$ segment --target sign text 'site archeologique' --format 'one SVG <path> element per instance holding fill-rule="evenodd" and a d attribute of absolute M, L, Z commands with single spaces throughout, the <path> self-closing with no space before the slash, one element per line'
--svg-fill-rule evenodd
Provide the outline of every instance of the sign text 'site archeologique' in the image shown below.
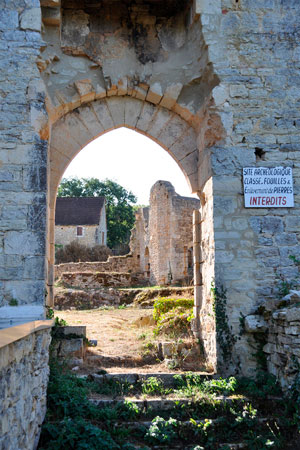
<path fill-rule="evenodd" d="M 249 208 L 253 207 L 257 208 L 276 207 L 294 207 L 293 182 L 292 171 L 292 167 L 277 167 L 273 168 L 259 167 L 248 167 L 243 169 L 243 181 L 244 189 L 245 207 Z"/>

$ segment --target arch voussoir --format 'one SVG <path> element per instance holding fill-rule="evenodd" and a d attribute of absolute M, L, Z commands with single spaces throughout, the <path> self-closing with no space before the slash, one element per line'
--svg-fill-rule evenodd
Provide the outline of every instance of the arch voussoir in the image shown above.
<path fill-rule="evenodd" d="M 78 119 L 81 120 L 84 125 L 89 132 L 91 137 L 92 136 L 96 136 L 104 132 L 105 130 L 103 126 L 99 121 L 98 118 L 90 104 L 86 105 L 83 105 L 85 106 L 78 108 Z"/>
<path fill-rule="evenodd" d="M 186 133 L 190 126 L 178 116 L 174 113 L 169 121 L 166 125 L 161 131 L 158 137 L 158 139 L 166 148 L 170 149 L 170 152 L 173 153 L 171 149 L 174 144 L 179 140 L 182 135 Z"/>
<path fill-rule="evenodd" d="M 153 117 L 149 124 L 148 128 L 146 129 L 146 133 L 153 137 L 157 139 L 160 134 L 167 125 L 170 120 L 173 116 L 173 113 L 168 110 L 165 109 L 158 106 L 156 109 L 156 112 Z"/>
<path fill-rule="evenodd" d="M 60 179 L 68 165 L 80 150 L 91 141 L 103 133 L 122 126 L 128 127 L 144 134 L 155 141 L 168 151 L 168 152 L 179 165 L 183 171 L 192 190 L 197 190 L 193 174 L 197 171 L 198 160 L 197 155 L 196 132 L 181 117 L 169 110 L 131 97 L 117 96 L 94 101 L 78 108 L 62 118 L 53 126 L 50 147 L 50 192 L 56 192 Z M 190 180 L 189 176 L 193 176 L 193 184 Z"/>
<path fill-rule="evenodd" d="M 141 100 L 137 99 L 134 99 L 130 97 L 126 97 L 125 102 L 125 124 L 130 128 L 136 128 L 137 124 L 138 121 L 141 115 L 142 110 L 145 103 Z"/>
<path fill-rule="evenodd" d="M 154 117 L 157 111 L 157 107 L 154 105 L 150 103 L 144 102 L 140 115 L 136 124 L 136 129 L 143 132 L 146 132 L 150 125 L 150 124 Z"/>
<path fill-rule="evenodd" d="M 116 127 L 124 126 L 125 122 L 125 104 L 124 99 L 125 98 L 116 96 L 117 97 L 110 97 L 106 99 L 107 106 L 110 112 L 114 125 L 114 127 L 118 128 Z"/>
<path fill-rule="evenodd" d="M 94 102 L 90 104 L 90 106 L 98 119 L 103 128 L 103 130 L 109 130 L 114 128 L 115 126 L 109 109 L 105 99 L 103 100 L 99 100 Z"/>

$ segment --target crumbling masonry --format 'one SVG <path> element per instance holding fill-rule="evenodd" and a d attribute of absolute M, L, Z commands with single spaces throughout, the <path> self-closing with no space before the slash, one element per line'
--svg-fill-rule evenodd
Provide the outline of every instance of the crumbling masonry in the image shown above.
<path fill-rule="evenodd" d="M 132 233 L 130 244 L 131 251 L 134 259 L 138 259 L 139 271 L 143 273 L 145 278 L 153 285 L 162 285 L 178 283 L 179 282 L 188 284 L 192 281 L 193 275 L 193 235 L 192 230 L 193 210 L 200 208 L 200 201 L 196 199 L 186 197 L 182 197 L 176 193 L 172 184 L 166 181 L 157 181 L 151 190 L 150 197 L 150 206 L 146 208 L 142 208 L 137 211 L 135 226 Z"/>

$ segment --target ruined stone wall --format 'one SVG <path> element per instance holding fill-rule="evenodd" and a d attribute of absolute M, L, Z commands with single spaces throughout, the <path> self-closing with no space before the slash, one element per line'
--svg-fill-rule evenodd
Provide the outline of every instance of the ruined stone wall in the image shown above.
<path fill-rule="evenodd" d="M 41 14 L 39 1 L 5 0 L 1 2 L 0 21 L 0 182 L 0 318 L 12 318 L 18 322 L 23 316 L 18 307 L 10 307 L 12 301 L 28 309 L 27 319 L 35 320 L 44 317 L 45 283 L 46 199 L 47 179 L 47 142 L 41 130 L 41 121 L 48 119 L 45 110 L 45 93 L 35 61 L 43 44 L 40 32 L 41 28 Z"/>
<path fill-rule="evenodd" d="M 265 364 L 269 372 L 276 377 L 276 378 L 285 392 L 299 382 L 300 346 L 299 334 L 300 330 L 300 291 L 292 290 L 283 298 L 279 297 L 259 308 L 254 314 L 246 316 L 243 320 L 243 333 L 252 345 L 258 344 L 260 348 L 259 359 L 260 357 L 260 364 Z"/>
<path fill-rule="evenodd" d="M 192 251 L 193 245 L 193 210 L 200 208 L 200 200 L 186 197 L 182 197 L 176 194 L 172 197 L 171 207 L 172 205 L 171 215 L 169 219 L 171 222 L 171 232 L 170 251 L 171 259 L 170 264 L 173 280 L 173 282 L 180 280 L 190 283 L 193 277 L 192 272 L 188 270 L 188 250 Z"/>
<path fill-rule="evenodd" d="M 193 240 L 192 233 L 192 215 L 194 209 L 199 209 L 200 205 L 200 200 L 178 196 L 170 182 L 163 181 L 159 181 L 152 187 L 150 195 L 149 224 L 148 230 L 150 273 L 150 281 L 154 284 L 168 284 L 177 282 L 181 280 L 187 281 L 188 275 L 188 249 L 192 247 Z"/>
<path fill-rule="evenodd" d="M 77 236 L 77 226 L 55 226 L 55 244 L 65 245 L 70 244 L 72 241 L 76 241 L 81 244 L 91 247 L 103 243 L 99 239 L 99 230 L 98 226 L 94 225 L 90 225 L 88 226 L 86 225 L 81 227 L 83 231 L 82 236 Z"/>
<path fill-rule="evenodd" d="M 201 23 L 195 20 L 194 10 L 189 0 L 160 2 L 148 0 L 141 3 L 103 0 L 100 8 L 98 2 L 93 3 L 83 0 L 58 2 L 57 8 L 49 7 L 49 2 L 42 0 L 43 10 L 44 38 L 47 44 L 40 57 L 38 63 L 52 103 L 51 114 L 54 120 L 65 113 L 59 106 L 64 102 L 72 111 L 82 96 L 88 101 L 105 97 L 108 90 L 110 96 L 127 94 L 171 109 L 177 101 L 176 111 L 188 117 L 200 110 L 217 82 L 211 67 L 207 65 L 208 59 L 207 49 L 202 34 Z"/>
<path fill-rule="evenodd" d="M 142 285 L 145 285 L 145 280 L 142 274 L 137 273 L 121 272 L 72 272 L 74 273 L 63 272 L 59 280 L 62 285 L 66 287 L 73 287 L 83 289 L 95 289 L 103 287 L 134 287 Z"/>
<path fill-rule="evenodd" d="M 298 305 L 292 305 L 292 306 L 279 309 L 272 312 L 268 325 L 268 331 L 267 342 L 263 348 L 266 355 L 268 371 L 276 377 L 279 381 L 284 390 L 286 390 L 293 385 L 299 375 L 300 351 L 300 342 L 299 338 L 300 326 L 300 310 Z M 298 295 L 298 302 L 300 299 Z"/>
<path fill-rule="evenodd" d="M 150 274 L 150 269 L 149 265 L 150 261 L 149 256 L 149 206 L 144 208 L 140 208 L 135 214 L 135 223 L 134 227 L 131 232 L 130 243 L 130 249 L 131 253 L 139 266 L 138 270 L 144 273 L 145 278 L 149 278 Z"/>
<path fill-rule="evenodd" d="M 120 272 L 135 273 L 140 271 L 139 265 L 135 258 L 130 254 L 122 256 L 110 256 L 107 261 L 103 262 L 89 262 L 67 263 L 60 264 L 55 266 L 55 277 L 56 279 L 60 277 L 62 273 L 67 272 Z"/>
<path fill-rule="evenodd" d="M 0 377 L 1 381 L 0 402 L 0 413 L 1 417 L 0 428 L 0 450 L 17 449 L 32 450 L 37 448 L 41 427 L 46 411 L 46 393 L 49 373 L 48 360 L 49 356 L 50 330 L 47 328 L 40 331 L 33 332 L 22 338 L 6 345 L 2 343 L 4 330 L 0 331 Z M 9 329 L 17 336 L 19 327 L 13 329 Z"/>
<path fill-rule="evenodd" d="M 175 191 L 171 183 L 165 182 L 157 182 L 152 188 L 150 194 L 150 203 L 151 207 L 149 217 L 149 230 L 150 274 L 150 282 L 155 285 L 165 285 L 171 282 L 170 276 L 171 274 L 169 265 L 171 257 L 170 253 L 171 235 L 171 223 L 170 219 L 171 215 L 171 198 Z"/>

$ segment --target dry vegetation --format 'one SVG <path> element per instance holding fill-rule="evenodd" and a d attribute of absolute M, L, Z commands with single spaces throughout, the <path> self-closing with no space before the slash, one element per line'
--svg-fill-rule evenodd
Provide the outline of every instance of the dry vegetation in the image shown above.
<path fill-rule="evenodd" d="M 72 262 L 85 262 L 106 261 L 111 254 L 112 256 L 112 251 L 107 247 L 103 245 L 97 245 L 92 247 L 88 247 L 77 242 L 78 241 L 74 241 L 69 244 L 62 247 L 56 246 L 55 259 L 57 264 Z"/>

